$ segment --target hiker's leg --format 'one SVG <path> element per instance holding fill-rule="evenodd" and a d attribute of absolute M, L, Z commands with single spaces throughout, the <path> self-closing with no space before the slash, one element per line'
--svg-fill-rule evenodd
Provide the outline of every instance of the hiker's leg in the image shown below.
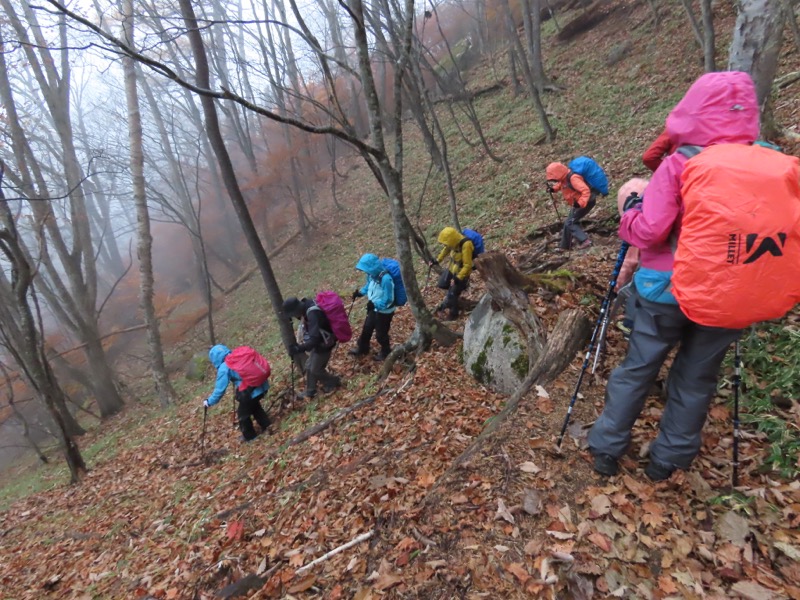
<path fill-rule="evenodd" d="M 669 469 L 688 469 L 701 447 L 701 431 L 706 419 L 709 405 L 716 391 L 720 366 L 729 347 L 741 334 L 741 330 L 736 330 L 706 327 L 692 323 L 684 336 L 667 380 L 667 402 L 659 426 L 659 434 L 650 449 L 651 461 Z"/>
<path fill-rule="evenodd" d="M 583 243 L 589 238 L 580 226 L 581 219 L 588 215 L 594 207 L 596 203 L 596 197 L 593 193 L 589 201 L 585 207 L 581 208 L 575 208 L 571 211 L 570 234 L 578 243 Z"/>
<path fill-rule="evenodd" d="M 454 280 L 449 290 L 445 300 L 445 304 L 450 310 L 449 318 L 457 318 L 459 311 L 459 306 L 458 304 L 460 296 L 468 287 L 468 278 L 465 280 Z"/>
<path fill-rule="evenodd" d="M 247 442 L 257 436 L 256 432 L 253 426 L 251 417 L 253 410 L 253 404 L 250 395 L 250 390 L 246 390 L 241 392 L 237 390 L 236 394 L 237 404 L 237 414 L 238 426 L 243 437 Z"/>
<path fill-rule="evenodd" d="M 308 361 L 308 375 L 306 392 L 316 392 L 316 388 L 318 381 L 328 388 L 337 387 L 341 384 L 341 380 L 337 377 L 327 372 L 326 368 L 331 356 L 332 349 L 315 349 L 310 353 Z"/>
<path fill-rule="evenodd" d="M 358 352 L 363 354 L 369 351 L 371 338 L 376 327 L 376 312 L 370 302 L 367 308 L 367 314 L 362 331 L 357 343 Z"/>
<path fill-rule="evenodd" d="M 575 207 L 572 207 L 566 219 L 563 226 L 561 239 L 559 248 L 563 250 L 570 250 L 572 243 L 572 233 L 571 233 L 574 222 Z"/>
<path fill-rule="evenodd" d="M 252 409 L 252 415 L 255 420 L 263 431 L 267 429 L 271 423 L 268 415 L 261 404 L 264 394 L 262 394 L 255 398 L 251 399 Z"/>
<path fill-rule="evenodd" d="M 381 347 L 381 352 L 384 356 L 388 355 L 391 350 L 391 346 L 389 332 L 394 313 L 379 313 L 375 310 L 376 320 L 376 338 Z"/>
<path fill-rule="evenodd" d="M 680 339 L 689 322 L 677 306 L 653 303 L 637 297 L 636 318 L 630 337 L 627 354 L 621 365 L 612 372 L 608 381 L 603 412 L 592 427 L 588 439 L 590 451 L 595 455 L 603 454 L 618 458 L 624 453 L 630 442 L 631 430 L 643 407 L 650 390 L 657 377 L 662 364 L 671 349 Z"/>

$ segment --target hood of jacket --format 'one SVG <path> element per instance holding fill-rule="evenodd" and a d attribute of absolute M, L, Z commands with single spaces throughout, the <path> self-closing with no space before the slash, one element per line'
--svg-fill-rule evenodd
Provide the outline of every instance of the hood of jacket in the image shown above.
<path fill-rule="evenodd" d="M 453 227 L 446 227 L 439 233 L 438 242 L 445 245 L 450 248 L 453 249 L 457 248 L 462 239 L 465 237 Z"/>
<path fill-rule="evenodd" d="M 212 347 L 209 351 L 209 359 L 215 368 L 219 368 L 223 362 L 225 358 L 231 351 L 226 345 L 219 344 Z"/>
<path fill-rule="evenodd" d="M 549 164 L 546 168 L 546 179 L 549 180 L 561 181 L 564 180 L 569 172 L 569 168 L 563 164 L 558 162 L 554 162 Z"/>
<path fill-rule="evenodd" d="M 671 112 L 666 121 L 666 128 L 674 148 L 686 145 L 708 146 L 719 143 L 733 143 L 752 144 L 757 138 L 760 130 L 759 111 L 754 83 L 749 74 L 738 71 L 708 73 L 702 76 L 691 86 L 682 99 Z"/>
<path fill-rule="evenodd" d="M 639 178 L 632 178 L 623 184 L 618 191 L 618 211 L 621 216 L 623 213 L 623 208 L 625 201 L 629 195 L 635 192 L 639 197 L 643 197 L 645 189 L 649 182 L 647 179 Z"/>
<path fill-rule="evenodd" d="M 366 273 L 372 277 L 377 279 L 384 270 L 385 270 L 378 256 L 377 255 L 366 253 L 358 261 L 355 268 Z"/>

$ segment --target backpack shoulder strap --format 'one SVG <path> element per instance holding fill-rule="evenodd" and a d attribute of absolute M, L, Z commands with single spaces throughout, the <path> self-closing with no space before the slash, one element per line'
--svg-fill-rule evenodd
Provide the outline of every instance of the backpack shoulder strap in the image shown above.
<path fill-rule="evenodd" d="M 677 152 L 683 155 L 688 158 L 691 158 L 699 154 L 703 150 L 703 146 L 691 145 L 685 145 L 687 146 L 682 146 L 677 149 Z"/>

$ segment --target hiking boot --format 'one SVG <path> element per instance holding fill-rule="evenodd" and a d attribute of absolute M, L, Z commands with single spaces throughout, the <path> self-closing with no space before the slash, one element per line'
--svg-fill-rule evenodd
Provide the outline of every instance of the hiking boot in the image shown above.
<path fill-rule="evenodd" d="M 306 390 L 297 394 L 296 397 L 298 399 L 313 399 L 316 395 L 316 391 L 310 391 Z"/>
<path fill-rule="evenodd" d="M 357 357 L 362 356 L 368 354 L 368 350 L 363 350 L 359 347 L 355 347 L 348 350 L 348 354 L 352 356 Z"/>
<path fill-rule="evenodd" d="M 379 351 L 381 352 L 379 352 L 373 356 L 373 360 L 378 362 L 382 362 L 383 361 L 388 357 L 389 353 L 390 352 Z"/>
<path fill-rule="evenodd" d="M 605 476 L 613 476 L 617 474 L 619 470 L 619 467 L 617 459 L 607 454 L 599 454 L 594 457 L 594 463 L 593 468 L 598 473 Z"/>
<path fill-rule="evenodd" d="M 588 238 L 578 245 L 576 247 L 577 250 L 584 250 L 588 249 L 593 245 L 590 239 Z"/>
<path fill-rule="evenodd" d="M 338 380 L 334 383 L 330 385 L 323 385 L 323 393 L 330 393 L 341 387 L 342 384 L 340 379 L 336 379 Z"/>
<path fill-rule="evenodd" d="M 660 464 L 652 461 L 650 461 L 645 469 L 645 474 L 651 481 L 656 482 L 664 481 L 671 476 L 675 469 Z"/>

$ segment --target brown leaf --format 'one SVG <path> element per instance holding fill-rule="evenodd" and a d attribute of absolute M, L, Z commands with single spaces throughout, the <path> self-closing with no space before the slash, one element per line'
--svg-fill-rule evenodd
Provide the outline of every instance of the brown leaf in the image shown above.
<path fill-rule="evenodd" d="M 288 588 L 288 592 L 293 594 L 303 592 L 309 589 L 313 586 L 316 581 L 316 576 L 312 574 L 313 575 L 309 575 L 295 584 Z"/>
<path fill-rule="evenodd" d="M 532 516 L 540 514 L 542 510 L 542 500 L 538 492 L 532 489 L 525 489 L 523 497 L 522 507 L 525 513 Z"/>
<path fill-rule="evenodd" d="M 586 537 L 593 543 L 605 552 L 609 552 L 612 546 L 611 542 L 608 537 L 599 532 L 595 532 Z"/>
<path fill-rule="evenodd" d="M 536 464 L 530 461 L 527 461 L 520 464 L 519 467 L 520 470 L 526 473 L 530 473 L 535 474 L 540 472 L 541 470 Z"/>
<path fill-rule="evenodd" d="M 292 555 L 289 559 L 289 565 L 293 567 L 298 567 L 303 566 L 304 562 L 304 557 L 302 552 L 298 552 L 297 554 Z"/>
<path fill-rule="evenodd" d="M 165 598 L 168 600 L 173 600 L 178 597 L 179 591 L 177 588 L 174 587 L 169 589 L 166 592 Z"/>
<path fill-rule="evenodd" d="M 587 578 L 575 573 L 571 573 L 568 577 L 567 582 L 567 588 L 574 600 L 591 600 L 594 595 L 594 587 L 591 581 Z"/>
<path fill-rule="evenodd" d="M 436 478 L 433 474 L 422 471 L 419 475 L 417 479 L 417 483 L 422 487 L 426 488 L 432 486 L 436 482 Z"/>
<path fill-rule="evenodd" d="M 465 504 L 469 502 L 468 498 L 464 493 L 459 493 L 451 496 L 451 503 L 455 505 Z"/>
<path fill-rule="evenodd" d="M 498 498 L 498 506 L 497 511 L 495 516 L 495 520 L 502 519 L 514 525 L 515 521 L 513 515 L 509 511 L 506 506 L 504 502 L 501 498 Z"/>
<path fill-rule="evenodd" d="M 389 589 L 394 586 L 402 582 L 402 578 L 394 574 L 389 572 L 385 572 L 378 577 L 374 585 L 375 589 L 382 591 Z"/>
<path fill-rule="evenodd" d="M 749 533 L 749 525 L 746 519 L 745 519 L 732 510 L 727 512 L 719 519 L 715 522 L 714 527 L 715 531 L 720 538 L 733 544 L 742 548 Z"/>
<path fill-rule="evenodd" d="M 774 600 L 780 596 L 771 590 L 753 581 L 739 581 L 733 585 L 731 589 L 739 594 L 743 597 L 749 600 Z"/>
<path fill-rule="evenodd" d="M 541 547 L 541 543 L 535 540 L 530 540 L 532 541 L 527 542 L 524 548 L 524 552 L 528 555 L 532 555 L 536 554 Z"/>
<path fill-rule="evenodd" d="M 241 521 L 236 520 L 228 522 L 226 529 L 226 537 L 228 541 L 237 541 L 242 539 L 244 534 L 244 523 Z"/>
<path fill-rule="evenodd" d="M 608 496 L 601 494 L 600 495 L 594 496 L 591 501 L 591 505 L 590 518 L 595 518 L 604 516 L 610 512 L 611 508 L 611 501 Z"/>
<path fill-rule="evenodd" d="M 529 580 L 531 576 L 527 572 L 522 563 L 511 563 L 505 566 L 506 570 L 513 574 L 523 585 Z"/>

